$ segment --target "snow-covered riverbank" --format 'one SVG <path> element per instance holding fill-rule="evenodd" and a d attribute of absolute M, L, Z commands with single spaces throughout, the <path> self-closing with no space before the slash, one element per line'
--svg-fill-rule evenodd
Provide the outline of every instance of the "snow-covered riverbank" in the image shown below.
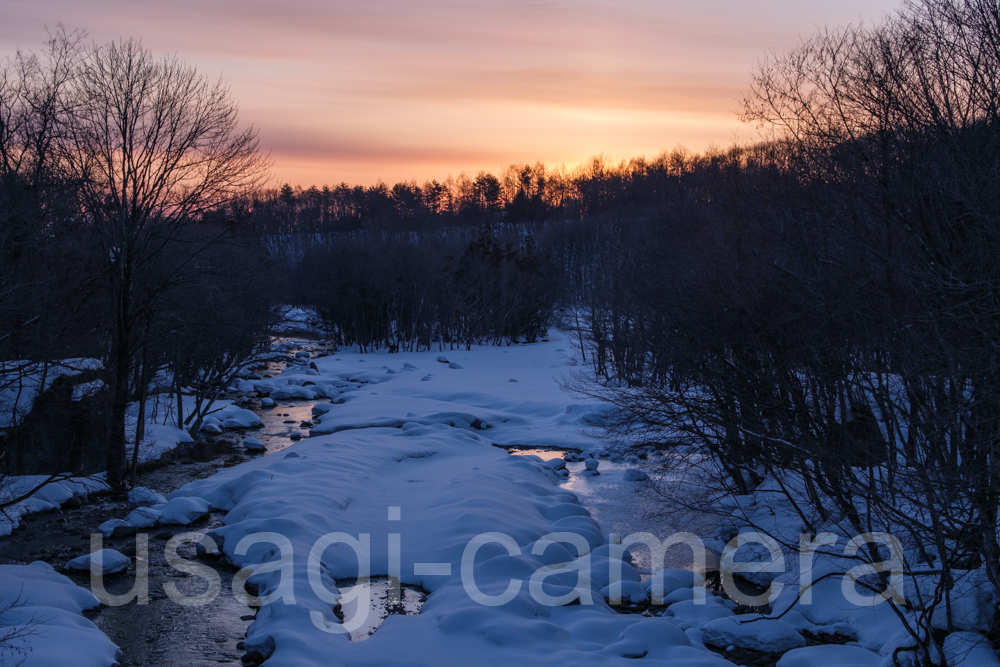
<path fill-rule="evenodd" d="M 171 497 L 198 497 L 229 511 L 224 525 L 211 534 L 233 564 L 250 568 L 278 560 L 283 569 L 254 575 L 261 594 L 280 598 L 262 608 L 245 641 L 272 665 L 393 664 L 404 652 L 407 665 L 467 664 L 471 657 L 485 664 L 536 663 L 544 656 L 560 655 L 559 664 L 600 664 L 642 656 L 664 663 L 727 664 L 700 644 L 697 627 L 673 619 L 620 614 L 606 604 L 599 590 L 607 585 L 609 553 L 605 531 L 561 484 L 564 478 L 540 458 L 510 455 L 493 444 L 590 450 L 601 446 L 581 433 L 596 406 L 574 402 L 556 382 L 572 365 L 568 343 L 554 336 L 550 342 L 512 348 L 478 348 L 471 351 L 387 354 L 343 354 L 312 360 L 317 369 L 296 368 L 271 381 L 250 381 L 246 387 L 281 396 L 298 389 L 327 395 L 331 403 L 308 438 L 284 450 L 188 485 Z M 344 543 L 316 544 L 332 532 L 342 541 L 370 539 L 370 575 L 398 575 L 402 582 L 421 586 L 431 593 L 419 616 L 391 616 L 368 642 L 350 642 L 338 629 L 336 582 L 358 577 L 358 555 Z M 574 560 L 577 555 L 591 558 L 595 581 L 582 587 L 585 604 L 551 605 L 550 596 L 572 595 L 577 583 L 574 570 L 537 577 L 542 566 Z M 542 541 L 553 533 L 572 533 L 581 545 Z M 732 613 L 710 600 L 703 619 Z M 517 580 L 524 581 L 504 604 L 492 604 Z M 623 562 L 624 579 L 638 584 L 638 572 Z M 682 576 L 672 578 L 673 587 L 684 587 Z"/>

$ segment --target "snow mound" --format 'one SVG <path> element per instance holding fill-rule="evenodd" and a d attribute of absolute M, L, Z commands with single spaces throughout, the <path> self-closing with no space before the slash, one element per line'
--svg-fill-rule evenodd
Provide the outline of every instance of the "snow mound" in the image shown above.
<path fill-rule="evenodd" d="M 166 497 L 152 490 L 145 487 L 135 487 L 128 492 L 128 500 L 129 504 L 133 509 L 141 507 L 150 507 L 156 505 L 165 504 L 167 501 Z"/>
<path fill-rule="evenodd" d="M 756 614 L 746 614 L 717 619 L 707 623 L 701 628 L 705 642 L 724 648 L 731 645 L 752 650 L 771 652 L 784 652 L 805 646 L 805 639 L 791 626 L 779 619 L 769 619 Z"/>
<path fill-rule="evenodd" d="M 92 562 L 97 565 L 97 571 L 106 574 L 112 574 L 126 570 L 131 562 L 129 558 L 115 550 L 111 549 L 102 549 L 102 550 L 76 558 L 68 562 L 65 566 L 65 570 L 82 571 L 90 571 Z"/>
<path fill-rule="evenodd" d="M 19 598 L 23 604 L 0 616 L 0 636 L 30 625 L 37 633 L 17 641 L 11 646 L 25 652 L 21 655 L 6 652 L 1 660 L 11 659 L 11 663 L 29 667 L 50 667 L 54 665 L 72 665 L 76 667 L 112 667 L 122 658 L 116 645 L 89 620 L 82 615 L 83 611 L 97 608 L 100 604 L 94 595 L 45 563 L 38 561 L 27 565 L 0 565 L 0 602 L 13 602 Z"/>
<path fill-rule="evenodd" d="M 104 537 L 108 538 L 112 536 L 117 528 L 125 526 L 134 529 L 127 521 L 119 519 L 111 519 L 101 524 L 98 528 Z"/>
<path fill-rule="evenodd" d="M 158 522 L 163 525 L 188 525 L 208 515 L 211 507 L 210 503 L 201 498 L 193 497 L 178 497 L 169 501 L 162 509 Z"/>
<path fill-rule="evenodd" d="M 777 667 L 879 667 L 883 664 L 882 658 L 877 654 L 857 646 L 827 645 L 796 648 L 784 654 L 777 663 Z"/>
<path fill-rule="evenodd" d="M 149 528 L 154 527 L 159 521 L 162 511 L 159 507 L 149 507 L 147 508 L 138 508 L 134 510 L 126 516 L 125 520 L 128 524 L 133 526 L 138 529 Z"/>
<path fill-rule="evenodd" d="M 943 649 L 947 664 L 951 667 L 1000 667 L 1000 661 L 987 638 L 981 634 L 970 632 L 956 632 L 948 635 L 945 639 Z"/>
<path fill-rule="evenodd" d="M 250 437 L 243 439 L 243 445 L 246 451 L 262 451 L 266 449 L 265 444 L 257 438 Z"/>
<path fill-rule="evenodd" d="M 643 471 L 635 469 L 628 469 L 623 474 L 623 480 L 630 482 L 644 481 L 649 479 L 648 474 Z"/>

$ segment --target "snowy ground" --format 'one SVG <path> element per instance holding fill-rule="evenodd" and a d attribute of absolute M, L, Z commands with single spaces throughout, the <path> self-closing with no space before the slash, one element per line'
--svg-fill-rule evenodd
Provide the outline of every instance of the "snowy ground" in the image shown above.
<path fill-rule="evenodd" d="M 347 353 L 301 359 L 275 378 L 239 382 L 239 391 L 260 393 L 282 419 L 283 434 L 267 436 L 266 455 L 181 488 L 168 499 L 154 498 L 124 519 L 142 529 L 195 522 L 212 507 L 228 512 L 223 525 L 209 534 L 229 562 L 254 574 L 249 579 L 266 602 L 249 628 L 245 646 L 270 665 L 430 665 L 607 664 L 640 658 L 658 665 L 731 665 L 703 644 L 783 654 L 778 666 L 892 665 L 891 650 L 907 643 L 902 623 L 887 605 L 862 610 L 843 598 L 837 578 L 816 587 L 812 606 L 796 602 L 799 566 L 791 561 L 785 574 L 761 575 L 763 586 L 775 579 L 786 586 L 770 598 L 776 611 L 791 610 L 780 620 L 733 614 L 734 605 L 697 585 L 701 579 L 676 568 L 649 578 L 649 552 L 637 548 L 632 562 L 608 541 L 609 534 L 649 533 L 666 539 L 674 530 L 642 483 L 625 480 L 637 463 L 600 457 L 602 446 L 583 432 L 602 406 L 576 401 L 557 384 L 575 365 L 569 343 L 554 331 L 550 340 L 532 345 L 414 353 Z M 430 592 L 419 614 L 390 616 L 367 641 L 354 641 L 369 628 L 352 609 L 369 607 L 367 601 L 349 600 L 354 579 L 390 576 Z M 795 530 L 792 513 L 759 497 L 733 498 L 732 519 L 717 527 L 684 525 L 683 529 L 727 539 L 754 526 Z M 952 664 L 998 664 L 991 649 L 972 631 L 944 645 Z M 625 603 L 645 601 L 662 580 L 666 607 L 662 615 L 623 614 L 605 602 L 618 582 Z M 247 427 L 257 419 L 247 410 L 228 405 L 207 424 L 230 429 Z M 853 636 L 850 646 L 805 646 L 804 632 Z M 562 463 L 551 450 L 593 452 L 600 475 L 588 474 L 595 461 Z M 685 546 L 667 551 L 666 567 L 688 567 L 692 561 Z M 308 425 L 302 409 L 287 407 L 296 399 L 317 402 Z M 817 556 L 815 574 L 843 563 Z M 968 630 L 979 630 L 979 617 L 970 619 Z M 336 614 L 338 604 L 346 611 L 346 623 Z"/>
<path fill-rule="evenodd" d="M 605 475 L 584 477 L 584 463 L 572 464 L 568 482 L 539 457 L 511 455 L 493 444 L 592 450 L 601 446 L 581 433 L 596 406 L 573 401 L 556 383 L 572 364 L 569 343 L 555 335 L 550 342 L 518 347 L 400 354 L 344 354 L 312 360 L 318 371 L 303 365 L 270 380 L 249 381 L 239 388 L 286 398 L 324 396 L 331 402 L 308 438 L 284 450 L 190 484 L 171 497 L 200 498 L 229 512 L 224 526 L 211 534 L 231 562 L 243 568 L 281 561 L 284 571 L 267 564 L 250 579 L 275 600 L 262 607 L 245 643 L 269 658 L 268 665 L 392 665 L 404 654 L 408 665 L 468 664 L 471 655 L 484 664 L 537 663 L 542 659 L 560 664 L 603 664 L 642 657 L 659 664 L 728 665 L 701 645 L 698 625 L 733 613 L 711 596 L 699 613 L 687 619 L 620 614 L 606 604 L 602 595 L 615 554 L 605 545 L 608 532 L 625 529 L 657 531 L 667 526 L 628 519 L 627 512 L 606 510 L 607 526 L 599 525 L 564 484 L 589 497 L 607 499 L 609 488 L 636 499 L 635 484 L 621 481 L 622 467 L 601 460 Z M 399 575 L 402 582 L 431 592 L 419 616 L 391 616 L 367 642 L 350 642 L 333 610 L 341 595 L 335 584 L 359 576 L 358 557 L 345 543 L 315 546 L 321 537 L 334 532 L 340 540 L 370 540 L 370 575 Z M 623 562 L 624 593 L 644 592 L 639 573 Z M 594 581 L 577 585 L 577 555 L 590 560 Z M 692 577 L 667 576 L 667 592 L 692 586 Z M 555 605 L 553 597 L 582 594 L 584 604 Z M 493 604 L 517 581 L 522 582 L 503 604 Z M 569 562 L 571 567 L 549 573 L 542 566 Z M 316 582 L 309 579 L 310 553 L 314 554 Z M 482 545 L 474 552 L 476 538 L 490 533 Z"/>

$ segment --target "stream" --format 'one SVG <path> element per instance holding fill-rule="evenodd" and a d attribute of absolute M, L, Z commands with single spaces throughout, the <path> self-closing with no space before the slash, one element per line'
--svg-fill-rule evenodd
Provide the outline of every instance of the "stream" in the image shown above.
<path fill-rule="evenodd" d="M 149 601 L 145 604 L 130 603 L 119 607 L 103 607 L 87 615 L 123 650 L 122 667 L 145 665 L 176 667 L 247 664 L 242 641 L 255 612 L 233 596 L 231 582 L 236 569 L 212 559 L 200 559 L 198 563 L 212 567 L 221 579 L 223 593 L 204 606 L 182 606 L 171 601 L 164 592 L 164 584 L 174 583 L 183 595 L 195 595 L 205 590 L 206 581 L 168 567 L 163 548 L 172 535 L 192 530 L 205 531 L 222 524 L 225 512 L 216 512 L 194 525 L 156 528 L 149 530 Z M 266 448 L 260 453 L 245 452 L 234 432 L 174 451 L 172 462 L 142 473 L 137 483 L 166 495 L 190 482 L 259 456 L 269 456 L 294 444 L 293 431 L 306 438 L 312 423 L 312 406 L 321 401 L 280 400 L 272 407 L 262 407 L 255 398 L 243 403 L 257 413 L 264 426 L 245 433 L 263 442 Z M 124 517 L 130 509 L 124 500 L 104 494 L 80 505 L 45 514 L 28 515 L 12 536 L 0 539 L 0 564 L 44 560 L 59 571 L 68 560 L 90 552 L 90 536 L 105 519 Z M 606 532 L 626 535 L 643 529 L 665 537 L 673 531 L 652 499 L 639 493 L 622 494 L 622 476 L 627 466 L 601 458 L 599 476 L 582 476 L 583 462 L 566 464 L 571 474 L 560 486 L 576 494 Z M 404 585 L 402 601 L 390 602 L 387 598 L 388 581 L 383 576 L 365 583 L 337 582 L 346 594 L 354 584 L 370 586 L 370 622 L 351 634 L 352 642 L 367 639 L 390 613 L 418 614 L 426 592 Z M 123 575 L 106 577 L 106 587 L 111 594 L 128 593 L 134 582 L 134 565 Z M 136 557 L 135 536 L 105 539 L 105 546 Z M 565 455 L 564 451 L 517 448 L 508 450 L 511 455 L 535 455 L 547 460 Z M 275 376 L 293 362 L 271 361 L 252 370 L 264 378 Z M 295 349 L 321 356 L 327 350 L 317 341 L 296 341 Z M 685 554 L 675 554 L 666 567 L 688 567 L 691 559 Z M 185 544 L 180 550 L 181 557 L 195 559 L 193 544 Z M 89 577 L 70 573 L 75 582 L 89 589 Z M 637 553 L 639 568 L 649 568 L 642 553 Z M 342 611 L 349 620 L 358 610 L 347 608 Z"/>

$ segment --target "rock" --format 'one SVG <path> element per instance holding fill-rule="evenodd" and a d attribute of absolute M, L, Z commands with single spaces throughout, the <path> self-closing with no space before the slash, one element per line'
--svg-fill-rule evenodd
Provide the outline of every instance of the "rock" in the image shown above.
<path fill-rule="evenodd" d="M 126 523 L 123 525 L 119 525 L 114 528 L 110 537 L 115 538 L 127 537 L 134 535 L 137 531 L 135 526 Z"/>
<path fill-rule="evenodd" d="M 104 549 L 69 561 L 63 569 L 75 571 L 90 571 L 92 560 L 98 565 L 98 571 L 104 574 L 110 574 L 126 570 L 131 562 L 128 557 L 112 549 Z"/>
<path fill-rule="evenodd" d="M 446 356 L 442 355 L 437 357 L 436 361 L 440 363 L 444 363 L 448 365 L 449 361 Z"/>
<path fill-rule="evenodd" d="M 261 399 L 261 406 L 264 407 L 273 407 L 275 404 L 274 400 L 268 397 L 266 397 Z"/>
<path fill-rule="evenodd" d="M 588 458 L 585 462 L 585 469 L 592 472 L 596 472 L 599 466 L 599 460 L 595 458 Z"/>
<path fill-rule="evenodd" d="M 793 649 L 782 656 L 777 663 L 778 667 L 810 667 L 814 665 L 848 665 L 852 667 L 878 667 L 883 664 L 882 657 L 878 654 L 857 646 L 827 645 L 820 645 Z M 972 663 L 977 667 L 988 667 L 990 663 Z M 973 667 L 973 665 L 964 665 L 957 663 L 958 667 Z M 949 660 L 948 665 L 954 664 Z"/>
<path fill-rule="evenodd" d="M 249 437 L 244 439 L 243 444 L 245 451 L 262 451 L 266 449 L 265 444 L 261 441 L 253 437 Z"/>
<path fill-rule="evenodd" d="M 300 359 L 304 358 L 306 359 L 310 357 L 310 356 L 309 352 L 305 351 L 299 351 L 294 354 L 295 358 Z"/>
<path fill-rule="evenodd" d="M 457 363 L 456 362 L 453 362 L 449 363 L 449 368 L 454 369 L 462 369 L 463 367 Z"/>
<path fill-rule="evenodd" d="M 787 623 L 779 619 L 769 619 L 756 614 L 745 614 L 708 621 L 702 628 L 704 641 L 718 647 L 726 647 L 733 645 L 741 648 L 759 651 L 781 653 L 805 646 L 806 641 L 798 631 Z"/>
<path fill-rule="evenodd" d="M 1000 665 L 1000 660 L 992 648 L 988 638 L 978 633 L 970 632 L 954 632 L 945 637 L 943 649 L 948 665 L 956 667 L 995 667 Z"/>
<path fill-rule="evenodd" d="M 510 378 L 509 381 L 511 383 L 515 383 L 519 382 L 518 380 L 514 378 Z"/>
<path fill-rule="evenodd" d="M 226 429 L 233 429 L 240 428 L 244 425 L 236 419 L 231 418 L 226 420 L 222 423 L 222 427 Z"/>
<path fill-rule="evenodd" d="M 171 524 L 188 525 L 208 515 L 211 506 L 209 502 L 201 498 L 195 497 L 179 497 L 171 500 L 163 507 L 159 522 L 163 524 Z"/>
<path fill-rule="evenodd" d="M 403 363 L 403 369 L 417 370 L 417 366 L 407 362 Z"/>
<path fill-rule="evenodd" d="M 623 477 L 623 481 L 635 482 L 648 480 L 649 479 L 648 475 L 644 471 L 635 469 L 629 469 L 624 472 Z"/>
<path fill-rule="evenodd" d="M 113 536 L 116 529 L 122 527 L 128 527 L 134 534 L 135 528 L 122 519 L 112 519 L 101 524 L 98 529 L 106 539 Z"/>
<path fill-rule="evenodd" d="M 204 424 L 201 430 L 206 433 L 213 434 L 222 434 L 222 429 L 218 426 L 214 424 Z"/>
<path fill-rule="evenodd" d="M 299 431 L 293 431 L 289 434 L 289 438 L 292 440 L 299 440 L 303 437 Z"/>
<path fill-rule="evenodd" d="M 138 529 L 149 528 L 155 526 L 161 514 L 160 510 L 150 507 L 136 508 L 126 517 L 125 521 L 132 526 Z"/>
<path fill-rule="evenodd" d="M 259 374 L 255 373 L 250 373 L 247 377 L 248 380 L 261 380 L 263 379 Z"/>
<path fill-rule="evenodd" d="M 313 406 L 311 410 L 312 415 L 316 416 L 324 414 L 328 412 L 333 409 L 333 405 L 329 403 L 318 403 Z"/>
<path fill-rule="evenodd" d="M 256 649 L 252 649 L 241 657 L 241 662 L 245 665 L 254 665 L 254 666 L 263 664 L 266 658 Z"/>

